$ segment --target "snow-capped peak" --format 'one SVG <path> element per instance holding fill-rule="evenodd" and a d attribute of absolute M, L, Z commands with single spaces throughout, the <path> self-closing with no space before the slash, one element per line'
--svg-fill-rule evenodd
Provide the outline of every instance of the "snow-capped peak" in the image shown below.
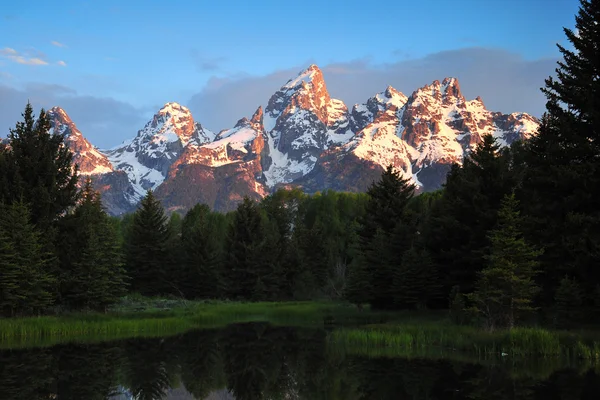
<path fill-rule="evenodd" d="M 78 165 L 80 174 L 85 175 L 92 175 L 112 172 L 113 168 L 107 157 L 96 149 L 82 134 L 68 115 L 65 110 L 60 107 L 56 106 L 50 109 L 47 113 L 51 126 L 51 132 L 62 135 L 67 146 L 72 151 L 74 162 Z"/>
<path fill-rule="evenodd" d="M 175 102 L 167 102 L 144 126 L 133 140 L 125 142 L 120 146 L 106 151 L 115 168 L 123 170 L 127 173 L 138 196 L 142 196 L 147 189 L 154 189 L 163 182 L 172 164 L 182 153 L 185 146 L 192 141 L 197 145 L 213 139 L 215 135 L 195 122 L 189 109 Z"/>
<path fill-rule="evenodd" d="M 302 71 L 298 74 L 296 78 L 290 79 L 281 89 L 293 89 L 304 84 L 309 84 L 315 81 L 323 81 L 323 76 L 321 71 L 317 65 L 311 64 L 308 68 Z"/>

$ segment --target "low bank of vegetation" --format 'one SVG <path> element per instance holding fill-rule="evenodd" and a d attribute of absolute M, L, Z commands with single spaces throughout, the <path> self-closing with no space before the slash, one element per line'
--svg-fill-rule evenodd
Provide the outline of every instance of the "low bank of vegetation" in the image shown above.
<path fill-rule="evenodd" d="M 590 331 L 557 331 L 534 327 L 521 327 L 490 332 L 473 326 L 461 326 L 442 321 L 435 322 L 405 323 L 400 322 L 391 324 L 371 325 L 360 328 L 344 329 L 337 330 L 330 335 L 330 345 L 354 355 L 390 357 L 408 356 L 425 352 L 443 355 L 460 352 L 473 354 L 480 358 L 505 357 L 517 358 L 524 357 L 583 359 L 600 361 L 600 333 Z"/>

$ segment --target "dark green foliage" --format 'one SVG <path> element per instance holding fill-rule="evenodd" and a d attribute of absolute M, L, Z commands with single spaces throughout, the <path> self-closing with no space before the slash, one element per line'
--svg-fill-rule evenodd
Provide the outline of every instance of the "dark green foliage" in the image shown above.
<path fill-rule="evenodd" d="M 447 294 L 452 286 L 459 285 L 465 294 L 472 291 L 478 273 L 484 264 L 485 250 L 488 244 L 486 235 L 496 224 L 497 214 L 503 197 L 511 192 L 515 184 L 515 177 L 510 168 L 510 152 L 500 151 L 495 139 L 490 135 L 486 135 L 473 153 L 466 157 L 462 166 L 454 165 L 449 173 L 441 198 L 434 202 L 429 218 L 422 232 L 426 246 L 439 269 L 441 277 L 445 284 L 444 290 Z"/>
<path fill-rule="evenodd" d="M 558 328 L 569 328 L 581 322 L 583 297 L 581 287 L 576 280 L 565 276 L 560 282 L 555 295 L 556 312 L 555 323 Z"/>
<path fill-rule="evenodd" d="M 222 247 L 225 231 L 224 219 L 221 215 L 214 213 L 205 205 L 197 205 L 190 210 L 183 219 L 181 232 L 182 270 L 179 286 L 180 290 L 184 293 L 187 298 L 215 298 L 220 297 L 222 288 L 221 275 Z"/>
<path fill-rule="evenodd" d="M 297 189 L 291 190 L 279 190 L 263 199 L 259 206 L 267 221 L 268 238 L 270 242 L 269 257 L 278 267 L 277 273 L 279 284 L 279 291 L 278 298 L 283 299 L 294 297 L 296 278 L 303 273 L 299 270 L 300 256 L 294 242 L 295 228 L 300 208 L 305 199 L 305 195 Z M 310 290 L 315 290 L 313 285 Z"/>
<path fill-rule="evenodd" d="M 279 290 L 280 267 L 277 263 L 276 254 L 271 245 L 278 242 L 278 233 L 274 225 L 270 224 L 256 203 L 249 198 L 245 197 L 238 207 L 233 220 L 228 229 L 226 244 L 226 254 L 223 271 L 226 288 L 226 296 L 231 299 L 238 299 L 259 301 L 277 297 Z"/>
<path fill-rule="evenodd" d="M 360 221 L 358 246 L 361 253 L 360 262 L 365 264 L 357 269 L 358 272 L 364 267 L 370 278 L 370 286 L 372 290 L 369 301 L 372 306 L 379 309 L 389 309 L 395 306 L 394 282 L 394 272 L 400 262 L 398 255 L 402 254 L 410 246 L 411 227 L 405 212 L 405 208 L 414 194 L 414 185 L 409 183 L 409 179 L 401 178 L 400 173 L 389 166 L 382 175 L 380 180 L 372 185 L 367 192 L 369 196 L 364 216 Z"/>
<path fill-rule="evenodd" d="M 160 203 L 150 190 L 142 200 L 138 209 L 135 213 L 127 234 L 126 253 L 126 268 L 131 280 L 131 290 L 146 295 L 156 295 L 178 292 L 174 281 L 176 277 L 172 270 L 172 256 L 169 246 L 172 242 L 173 232 L 169 229 L 168 220 Z"/>
<path fill-rule="evenodd" d="M 344 298 L 354 304 L 360 305 L 369 303 L 370 302 L 373 290 L 370 283 L 370 277 L 367 268 L 366 262 L 365 262 L 359 258 L 363 256 L 358 256 L 356 260 L 349 267 L 347 282 L 344 293 Z"/>
<path fill-rule="evenodd" d="M 382 175 L 379 181 L 372 184 L 367 192 L 369 199 L 366 205 L 366 211 L 365 216 L 361 220 L 360 236 L 361 242 L 369 242 L 374 236 L 379 228 L 386 234 L 390 234 L 401 219 L 405 208 L 409 201 L 413 197 L 415 186 L 409 183 L 409 178 L 404 179 L 400 177 L 400 172 L 395 170 L 392 166 L 388 166 Z"/>
<path fill-rule="evenodd" d="M 475 313 L 483 318 L 486 328 L 491 330 L 501 327 L 512 328 L 520 318 L 534 310 L 532 303 L 539 290 L 533 279 L 537 272 L 538 264 L 537 258 L 541 253 L 526 242 L 520 231 L 520 215 L 518 211 L 518 202 L 513 193 L 503 199 L 498 215 L 498 223 L 496 228 L 490 232 L 489 237 L 490 243 L 489 254 L 484 258 L 488 261 L 485 267 L 479 274 L 475 292 L 467 296 L 473 305 L 472 309 Z"/>
<path fill-rule="evenodd" d="M 43 250 L 40 232 L 30 223 L 30 213 L 28 207 L 19 201 L 8 206 L 0 203 L 0 313 L 4 316 L 13 316 L 39 314 L 45 311 L 53 302 L 52 289 L 55 281 L 48 268 L 51 264 L 52 256 Z"/>
<path fill-rule="evenodd" d="M 546 251 L 541 260 L 545 274 L 539 278 L 544 287 L 544 304 L 550 305 L 559 282 L 566 273 L 579 279 L 588 300 L 600 279 L 600 208 L 597 201 L 600 196 L 600 95 L 600 50 L 597 45 L 600 40 L 600 2 L 583 0 L 575 24 L 576 32 L 565 28 L 564 32 L 573 50 L 558 45 L 563 58 L 558 64 L 556 78 L 548 78 L 543 91 L 548 99 L 547 112 L 537 135 L 526 144 L 524 162 L 526 166 L 520 195 L 527 220 L 527 234 L 537 245 L 545 247 Z"/>
<path fill-rule="evenodd" d="M 8 169 L 4 174 L 3 181 L 8 183 L 2 190 L 4 202 L 9 204 L 15 201 L 22 201 L 30 205 L 31 213 L 31 222 L 40 228 L 45 233 L 58 217 L 75 204 L 77 193 L 77 168 L 72 165 L 72 154 L 65 145 L 63 137 L 59 133 L 50 134 L 50 122 L 45 111 L 41 110 L 39 116 L 36 121 L 31 105 L 27 104 L 23 115 L 23 121 L 17 122 L 15 128 L 10 130 L 9 139 L 10 151 L 5 152 L 4 161 Z"/>
<path fill-rule="evenodd" d="M 81 201 L 73 211 L 61 221 L 61 241 L 60 246 L 61 266 L 60 287 L 61 303 L 71 309 L 82 309 L 105 310 L 108 306 L 117 302 L 120 297 L 125 294 L 126 285 L 120 245 L 118 235 L 113 222 L 102 208 L 100 195 L 92 187 L 91 181 L 88 177 L 80 194 Z"/>
<path fill-rule="evenodd" d="M 305 197 L 298 211 L 298 219 L 297 226 L 303 226 L 310 231 L 316 226 L 315 234 L 322 235 L 322 246 L 327 263 L 326 282 L 325 287 L 319 288 L 323 295 L 329 298 L 342 298 L 347 281 L 347 270 L 358 253 L 358 243 L 357 231 L 359 225 L 357 221 L 364 216 L 366 203 L 368 198 L 365 194 L 339 193 L 332 191 L 327 191 L 309 197 Z M 300 234 L 304 231 L 299 228 L 294 234 Z"/>
<path fill-rule="evenodd" d="M 309 230 L 302 221 L 298 221 L 294 229 L 294 241 L 292 244 L 296 249 L 298 259 L 293 277 L 293 297 L 296 299 L 304 299 L 315 298 L 325 288 L 329 275 L 329 257 L 327 245 L 327 238 L 324 232 L 324 226 L 318 219 Z"/>
<path fill-rule="evenodd" d="M 414 246 L 403 253 L 401 261 L 394 271 L 393 280 L 395 301 L 398 308 L 419 309 L 425 308 L 440 297 L 440 287 L 439 278 L 435 266 L 426 250 Z"/>
<path fill-rule="evenodd" d="M 461 325 L 467 322 L 467 318 L 465 296 L 460 290 L 460 286 L 454 285 L 451 290 L 448 301 L 450 317 L 454 323 Z"/>

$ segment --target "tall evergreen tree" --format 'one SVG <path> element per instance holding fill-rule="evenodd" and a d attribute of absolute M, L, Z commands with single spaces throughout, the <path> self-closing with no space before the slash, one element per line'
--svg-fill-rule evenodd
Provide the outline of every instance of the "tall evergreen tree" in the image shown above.
<path fill-rule="evenodd" d="M 30 213 L 28 208 L 23 202 L 16 202 L 8 206 L 0 204 L 0 313 L 5 316 L 27 315 L 43 313 L 54 301 L 51 289 L 54 284 L 54 280 L 48 269 L 52 257 L 44 251 L 41 242 L 41 234 L 30 221 Z"/>
<path fill-rule="evenodd" d="M 277 242 L 273 238 L 273 232 L 268 225 L 268 222 L 255 202 L 247 197 L 238 205 L 232 222 L 229 227 L 226 242 L 226 256 L 223 270 L 225 281 L 225 289 L 227 296 L 231 299 L 256 300 L 266 300 L 278 295 L 279 289 L 279 270 L 273 250 L 270 244 Z"/>
<path fill-rule="evenodd" d="M 570 278 L 565 275 L 559 284 L 555 294 L 555 304 L 556 308 L 555 325 L 559 328 L 569 328 L 581 322 L 583 297 L 581 286 L 579 284 L 576 279 Z"/>
<path fill-rule="evenodd" d="M 225 234 L 221 230 L 216 216 L 212 213 L 207 205 L 195 205 L 186 215 L 183 220 L 181 238 L 183 254 L 183 274 L 180 285 L 181 289 L 188 298 L 216 298 L 220 296 L 222 287 L 221 272 L 222 242 Z"/>
<path fill-rule="evenodd" d="M 327 282 L 328 277 L 329 261 L 326 237 L 324 233 L 324 227 L 318 218 L 309 229 L 302 220 L 295 224 L 294 233 L 294 240 L 293 245 L 297 251 L 298 261 L 295 267 L 294 287 L 297 299 L 298 295 L 302 297 L 318 295 L 322 292 Z"/>
<path fill-rule="evenodd" d="M 85 308 L 97 310 L 105 310 L 107 306 L 116 302 L 125 292 L 126 283 L 119 240 L 114 225 L 102 207 L 100 195 L 93 189 L 91 180 L 88 176 L 81 191 L 80 202 L 71 214 L 65 217 L 61 224 L 61 243 L 60 247 L 61 263 L 61 297 L 64 304 L 71 308 Z"/>
<path fill-rule="evenodd" d="M 435 202 L 422 232 L 426 246 L 434 261 L 445 284 L 444 292 L 449 293 L 451 287 L 458 285 L 464 293 L 472 292 L 479 272 L 484 264 L 484 256 L 487 245 L 486 233 L 495 226 L 498 212 L 503 197 L 511 192 L 515 185 L 515 177 L 511 167 L 511 156 L 508 150 L 501 151 L 495 137 L 486 134 L 473 152 L 464 159 L 462 166 L 454 165 L 448 175 L 441 198 Z"/>
<path fill-rule="evenodd" d="M 523 315 L 534 310 L 533 300 L 539 290 L 533 279 L 537 272 L 538 264 L 537 258 L 541 253 L 526 242 L 522 235 L 520 228 L 520 217 L 518 209 L 518 202 L 513 194 L 505 197 L 498 214 L 498 225 L 489 235 L 490 244 L 489 253 L 485 258 L 488 262 L 486 266 L 479 274 L 475 292 L 467 296 L 473 303 L 474 310 L 483 317 L 487 328 L 492 330 L 497 327 L 507 327 L 512 328 Z"/>
<path fill-rule="evenodd" d="M 63 136 L 57 132 L 50 134 L 51 125 L 47 115 L 42 108 L 36 121 L 31 106 L 28 103 L 23 114 L 23 121 L 17 123 L 15 128 L 10 130 L 9 138 L 10 150 L 5 152 L 5 161 L 9 167 L 9 171 L 12 175 L 5 178 L 8 182 L 8 187 L 2 190 L 5 202 L 10 203 L 21 200 L 30 205 L 31 213 L 31 222 L 37 226 L 47 235 L 47 230 L 59 216 L 63 215 L 66 210 L 75 205 L 77 193 L 77 182 L 78 178 L 77 167 L 73 165 L 73 155 L 65 144 Z"/>
<path fill-rule="evenodd" d="M 393 288 L 395 301 L 398 308 L 421 309 L 436 301 L 440 296 L 440 284 L 438 275 L 435 266 L 426 250 L 418 248 L 414 243 L 411 248 L 404 252 L 401 259 L 400 265 L 395 269 L 393 279 Z"/>
<path fill-rule="evenodd" d="M 172 239 L 172 233 L 168 225 L 168 219 L 159 200 L 155 198 L 152 191 L 148 190 L 146 196 L 142 199 L 139 207 L 135 213 L 127 234 L 125 249 L 126 253 L 126 268 L 131 281 L 131 290 L 146 295 L 158 295 L 176 292 L 174 282 L 174 276 L 170 273 L 172 260 L 169 245 Z"/>
<path fill-rule="evenodd" d="M 544 287 L 544 298 L 547 305 L 552 303 L 554 293 L 562 277 L 567 274 L 581 281 L 590 303 L 595 285 L 600 282 L 600 212 L 597 201 L 600 196 L 600 89 L 600 0 L 582 0 L 575 24 L 576 31 L 565 28 L 564 32 L 573 49 L 557 45 L 564 59 L 558 62 L 556 78 L 548 77 L 543 91 L 547 98 L 547 112 L 542 121 L 538 134 L 530 140 L 526 146 L 524 178 L 520 195 L 527 220 L 527 234 L 537 245 L 545 247 L 546 251 L 541 260 L 545 274 L 539 278 Z"/>
<path fill-rule="evenodd" d="M 400 255 L 408 246 L 409 225 L 404 215 L 405 207 L 413 196 L 415 187 L 408 178 L 402 178 L 399 171 L 395 171 L 391 165 L 383 172 L 380 180 L 372 184 L 368 191 L 368 199 L 364 216 L 361 220 L 361 225 L 358 232 L 359 238 L 359 248 L 362 255 L 356 260 L 365 264 L 360 267 L 354 267 L 355 271 L 359 272 L 364 268 L 369 274 L 372 292 L 369 301 L 373 307 L 381 309 L 394 307 L 393 281 L 394 270 L 401 261 L 397 259 L 397 250 L 401 248 Z M 389 238 L 395 233 L 393 241 Z M 395 257 L 390 253 L 396 253 Z"/>

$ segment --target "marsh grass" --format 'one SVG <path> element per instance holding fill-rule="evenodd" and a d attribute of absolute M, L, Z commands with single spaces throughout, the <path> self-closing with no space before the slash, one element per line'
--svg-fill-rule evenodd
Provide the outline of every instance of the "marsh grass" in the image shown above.
<path fill-rule="evenodd" d="M 157 299 L 145 299 L 135 302 L 127 300 L 107 314 L 93 313 L 75 313 L 52 316 L 0 319 L 0 346 L 5 348 L 35 346 L 71 341 L 94 341 L 146 336 L 165 336 L 177 334 L 194 329 L 219 328 L 233 323 L 254 322 L 264 321 L 276 325 L 323 327 L 324 321 L 329 320 L 336 324 L 355 324 L 381 322 L 390 316 L 384 313 L 360 312 L 354 307 L 343 303 L 319 302 L 246 303 L 230 302 L 197 302 Z"/>
<path fill-rule="evenodd" d="M 342 328 L 330 334 L 329 341 L 332 346 L 338 346 L 346 351 L 359 355 L 377 354 L 383 356 L 407 356 L 411 354 L 461 352 L 475 355 L 478 359 L 503 357 L 520 358 L 528 357 L 582 359 L 600 361 L 600 335 L 583 332 L 579 333 L 552 331 L 539 328 L 517 328 L 488 332 L 472 326 L 458 326 L 442 320 L 435 323 L 430 322 L 417 324 L 396 322 L 388 324 L 370 325 L 360 328 L 346 329 Z"/>

